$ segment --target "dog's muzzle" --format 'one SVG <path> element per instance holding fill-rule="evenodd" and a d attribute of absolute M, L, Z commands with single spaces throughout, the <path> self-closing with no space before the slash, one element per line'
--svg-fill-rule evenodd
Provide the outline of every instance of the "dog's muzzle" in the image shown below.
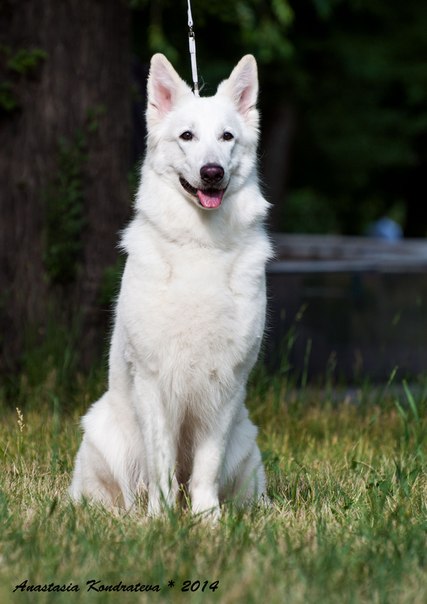
<path fill-rule="evenodd" d="M 181 175 L 180 182 L 182 186 L 191 196 L 196 197 L 200 206 L 205 209 L 209 210 L 218 208 L 221 204 L 225 192 L 225 188 L 221 188 L 220 184 L 224 177 L 224 170 L 219 164 L 205 164 L 200 170 L 200 176 L 203 183 L 207 185 L 206 188 L 198 188 L 194 187 L 186 180 Z"/>

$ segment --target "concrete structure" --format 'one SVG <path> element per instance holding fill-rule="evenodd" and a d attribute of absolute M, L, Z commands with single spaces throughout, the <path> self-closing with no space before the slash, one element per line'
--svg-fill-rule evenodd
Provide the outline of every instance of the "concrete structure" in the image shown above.
<path fill-rule="evenodd" d="M 423 240 L 407 240 L 392 242 L 374 239 L 334 236 L 278 235 L 273 236 L 277 258 L 268 266 L 269 314 L 266 353 L 269 364 L 276 368 L 287 356 L 292 369 L 300 373 L 307 370 L 309 377 L 324 376 L 333 372 L 336 376 L 352 381 L 368 378 L 374 381 L 386 381 L 394 368 L 399 367 L 398 377 L 412 377 L 427 370 L 427 242 Z M 288 353 L 284 352 L 295 337 Z"/>

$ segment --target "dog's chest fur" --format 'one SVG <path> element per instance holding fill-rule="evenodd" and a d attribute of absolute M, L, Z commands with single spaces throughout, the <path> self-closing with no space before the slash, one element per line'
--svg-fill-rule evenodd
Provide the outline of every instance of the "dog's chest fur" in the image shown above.
<path fill-rule="evenodd" d="M 213 247 L 200 247 L 193 243 L 180 244 L 170 241 L 159 242 L 151 235 L 149 227 L 135 224 L 131 228 L 127 246 L 129 254 L 117 310 L 118 319 L 123 323 L 127 337 L 127 357 L 132 364 L 137 363 L 156 376 L 168 391 L 168 396 L 188 399 L 209 394 L 210 401 L 214 390 L 234 388 L 236 382 L 246 378 L 245 371 L 256 358 L 263 333 L 265 309 L 265 287 L 264 268 L 267 245 L 262 245 L 263 234 L 254 234 L 251 244 L 227 251 Z M 223 398 L 218 391 L 218 399 Z"/>

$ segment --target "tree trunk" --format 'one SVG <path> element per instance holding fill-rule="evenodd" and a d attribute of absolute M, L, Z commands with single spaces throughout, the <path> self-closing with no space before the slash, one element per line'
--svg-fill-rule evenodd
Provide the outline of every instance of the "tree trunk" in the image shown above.
<path fill-rule="evenodd" d="M 130 143 L 130 36 L 129 9 L 126 1 L 78 0 L 23 0 L 18 3 L 5 0 L 0 6 L 0 43 L 7 47 L 9 58 L 22 49 L 42 49 L 46 54 L 34 68 L 18 73 L 4 56 L 1 66 L 19 105 L 15 110 L 0 115 L 0 211 L 2 227 L 0 233 L 0 312 L 1 346 L 0 369 L 13 367 L 22 352 L 25 331 L 30 328 L 42 332 L 48 320 L 51 295 L 63 286 L 54 285 L 46 270 L 46 226 L 49 220 L 46 197 L 53 183 L 61 181 L 63 168 L 59 163 L 59 145 L 62 138 L 70 148 L 76 144 L 76 132 L 85 139 L 85 153 L 81 162 L 81 213 L 86 227 L 75 236 L 81 239 L 79 265 L 75 278 L 67 286 L 66 303 L 71 314 L 78 312 L 82 314 L 85 338 L 79 343 L 87 359 L 91 358 L 97 340 L 103 343 L 104 335 L 95 335 L 99 317 L 106 314 L 97 304 L 98 289 L 105 270 L 117 257 L 117 233 L 130 213 L 128 182 Z"/>
<path fill-rule="evenodd" d="M 265 118 L 263 126 L 265 133 L 262 140 L 262 180 L 264 184 L 267 198 L 273 205 L 269 217 L 269 227 L 274 231 L 280 231 L 282 227 L 283 209 L 284 209 L 290 172 L 291 151 L 295 129 L 295 111 L 291 104 L 281 104 L 268 112 L 269 116 Z"/>

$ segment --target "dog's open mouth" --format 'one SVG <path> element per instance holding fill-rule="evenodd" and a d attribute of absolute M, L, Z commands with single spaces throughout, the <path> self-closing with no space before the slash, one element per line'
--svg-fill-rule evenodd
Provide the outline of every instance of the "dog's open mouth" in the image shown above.
<path fill-rule="evenodd" d="M 203 208 L 208 209 L 214 209 L 218 208 L 221 204 L 225 190 L 226 189 L 217 189 L 213 188 L 201 189 L 197 189 L 191 185 L 182 177 L 180 177 L 180 182 L 184 189 L 193 196 L 197 197 L 200 204 Z"/>

